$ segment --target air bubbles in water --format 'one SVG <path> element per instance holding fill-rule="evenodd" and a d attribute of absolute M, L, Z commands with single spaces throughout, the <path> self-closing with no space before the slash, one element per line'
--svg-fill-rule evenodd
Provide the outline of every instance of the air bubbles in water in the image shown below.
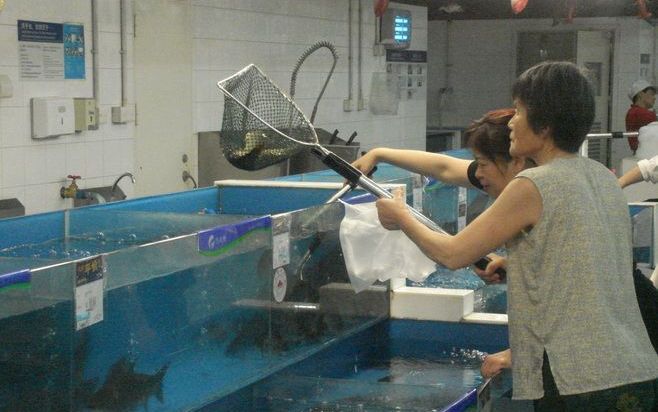
<path fill-rule="evenodd" d="M 463 365 L 477 365 L 482 362 L 485 356 L 486 356 L 486 352 L 483 352 L 476 349 L 454 348 L 453 349 L 450 354 L 450 360 L 452 364 L 457 363 Z"/>
<path fill-rule="evenodd" d="M 106 235 L 102 232 L 98 232 L 96 235 L 97 240 L 101 241 L 105 241 L 106 237 Z"/>
<path fill-rule="evenodd" d="M 137 240 L 137 235 L 135 234 L 129 234 L 127 238 L 129 242 L 130 241 L 133 242 Z"/>

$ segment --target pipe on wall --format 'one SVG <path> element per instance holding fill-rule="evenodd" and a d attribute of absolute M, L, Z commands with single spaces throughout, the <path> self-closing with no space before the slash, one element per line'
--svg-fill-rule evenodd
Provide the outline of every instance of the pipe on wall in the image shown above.
<path fill-rule="evenodd" d="M 119 4 L 120 14 L 120 51 L 119 49 L 120 57 L 120 72 L 121 94 L 121 106 L 126 106 L 127 104 L 126 90 L 125 77 L 126 79 L 125 70 L 125 57 L 126 53 L 125 46 L 125 0 L 120 0 Z"/>
<path fill-rule="evenodd" d="M 358 39 L 358 44 L 357 48 L 358 52 L 358 63 L 357 65 L 358 77 L 357 84 L 358 82 L 357 110 L 362 111 L 365 107 L 363 98 L 362 77 L 362 0 L 358 0 Z"/>
<path fill-rule="evenodd" d="M 97 103 L 98 91 L 98 57 L 97 59 L 98 51 L 98 23 L 97 0 L 91 0 L 91 20 L 92 42 L 92 47 L 91 51 L 92 57 L 92 97 Z"/>
<path fill-rule="evenodd" d="M 352 59 L 353 61 L 352 46 L 352 0 L 348 0 L 348 97 L 344 100 L 343 105 L 343 111 L 351 111 L 353 96 L 352 92 L 353 84 Z"/>

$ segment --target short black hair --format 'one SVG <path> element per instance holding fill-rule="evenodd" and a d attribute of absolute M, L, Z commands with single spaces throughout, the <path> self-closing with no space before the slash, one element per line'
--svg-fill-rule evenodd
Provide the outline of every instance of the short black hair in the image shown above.
<path fill-rule="evenodd" d="M 595 106 L 592 86 L 587 78 L 579 68 L 570 62 L 543 62 L 532 67 L 521 74 L 514 84 L 511 95 L 526 107 L 528 114 L 528 123 L 535 133 L 540 133 L 542 129 L 549 128 L 557 147 L 571 153 L 577 152 L 590 129 L 595 115 Z"/>

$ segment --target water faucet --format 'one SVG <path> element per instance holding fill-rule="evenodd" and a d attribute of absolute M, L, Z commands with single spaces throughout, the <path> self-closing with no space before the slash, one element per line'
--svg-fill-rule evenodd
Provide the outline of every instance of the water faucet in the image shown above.
<path fill-rule="evenodd" d="M 81 178 L 81 176 L 75 175 L 69 175 L 66 177 L 72 180 L 69 186 L 64 186 L 60 188 L 60 195 L 62 199 L 67 198 L 75 198 L 77 194 L 78 190 L 78 186 L 77 185 L 76 180 Z"/>
<path fill-rule="evenodd" d="M 114 194 L 118 186 L 118 183 L 125 177 L 130 177 L 131 180 L 134 185 L 135 183 L 135 179 L 131 172 L 125 172 L 117 178 L 112 186 L 110 194 L 112 198 L 113 196 L 114 198 Z"/>
<path fill-rule="evenodd" d="M 198 188 L 198 185 L 196 181 L 192 175 L 186 170 L 185 169 L 182 173 L 182 179 L 185 184 L 188 180 L 192 180 L 194 189 Z"/>

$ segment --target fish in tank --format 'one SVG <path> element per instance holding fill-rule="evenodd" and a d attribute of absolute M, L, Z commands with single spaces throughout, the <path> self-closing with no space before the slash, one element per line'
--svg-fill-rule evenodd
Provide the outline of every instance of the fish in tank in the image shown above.
<path fill-rule="evenodd" d="M 162 366 L 155 374 L 150 374 L 140 373 L 135 371 L 135 361 L 125 356 L 115 362 L 112 366 L 103 385 L 90 396 L 86 403 L 89 408 L 94 409 L 123 411 L 132 409 L 141 403 L 146 410 L 146 404 L 151 396 L 155 396 L 161 403 L 164 403 L 162 387 L 164 377 L 167 371 L 169 364 Z"/>

